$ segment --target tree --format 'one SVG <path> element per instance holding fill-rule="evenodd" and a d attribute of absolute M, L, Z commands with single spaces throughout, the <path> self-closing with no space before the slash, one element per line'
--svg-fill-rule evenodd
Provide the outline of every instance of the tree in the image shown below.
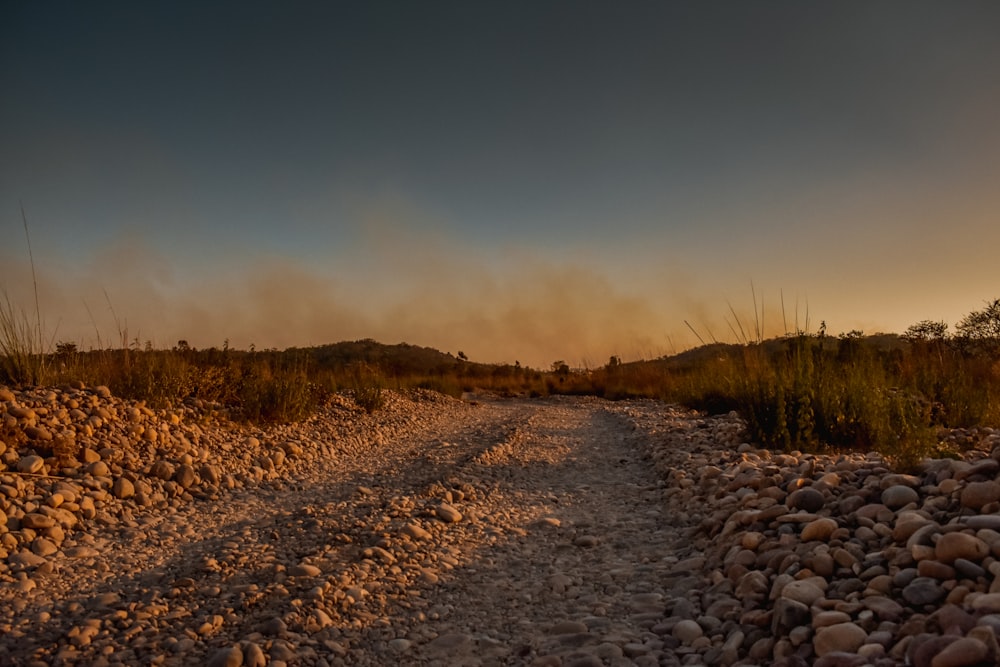
<path fill-rule="evenodd" d="M 56 354 L 60 356 L 72 356 L 78 352 L 77 344 L 73 342 L 61 342 L 56 345 Z"/>
<path fill-rule="evenodd" d="M 1000 349 L 1000 298 L 987 303 L 985 310 L 971 312 L 956 325 L 956 329 L 959 335 L 974 348 L 978 348 L 987 352 L 994 352 Z"/>
<path fill-rule="evenodd" d="M 923 341 L 927 342 L 944 340 L 946 338 L 948 326 L 944 321 L 938 321 L 924 320 L 910 326 L 902 336 L 912 342 L 919 341 Z"/>
<path fill-rule="evenodd" d="M 458 359 L 462 361 L 468 361 L 468 358 L 466 354 L 462 351 L 458 351 L 457 356 Z"/>

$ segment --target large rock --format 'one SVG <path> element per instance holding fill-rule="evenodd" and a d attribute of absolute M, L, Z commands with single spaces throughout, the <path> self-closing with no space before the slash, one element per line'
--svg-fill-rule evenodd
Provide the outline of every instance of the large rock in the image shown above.
<path fill-rule="evenodd" d="M 183 464 L 177 468 L 174 477 L 174 481 L 181 487 L 185 489 L 190 487 L 195 483 L 196 475 L 194 468 L 188 464 Z"/>
<path fill-rule="evenodd" d="M 451 505 L 447 503 L 441 503 L 435 510 L 436 516 L 442 521 L 448 523 L 454 523 L 460 521 L 463 517 L 459 511 Z"/>
<path fill-rule="evenodd" d="M 822 656 L 835 651 L 842 651 L 850 653 L 856 652 L 865 642 L 868 636 L 867 632 L 856 624 L 848 622 L 828 626 L 819 629 L 813 640 L 814 650 L 817 656 Z"/>
<path fill-rule="evenodd" d="M 805 580 L 797 580 L 789 583 L 782 588 L 781 593 L 781 597 L 799 602 L 809 607 L 818 600 L 824 597 L 824 591 L 813 582 Z"/>
<path fill-rule="evenodd" d="M 974 482 L 970 483 L 961 491 L 960 502 L 962 506 L 970 509 L 979 510 L 985 505 L 994 502 L 1000 501 L 1000 483 L 993 481 L 986 481 L 982 482 Z"/>
<path fill-rule="evenodd" d="M 919 495 L 916 490 L 908 486 L 900 485 L 895 485 L 888 488 L 882 492 L 881 501 L 885 506 L 891 509 L 899 509 L 919 500 Z"/>
<path fill-rule="evenodd" d="M 974 561 L 983 559 L 990 551 L 987 544 L 975 536 L 960 532 L 950 532 L 942 535 L 936 544 L 934 552 L 937 560 L 951 565 L 958 558 Z"/>
<path fill-rule="evenodd" d="M 28 513 L 23 516 L 21 520 L 21 525 L 25 528 L 36 530 L 42 530 L 54 527 L 57 524 L 55 519 L 47 515 L 39 513 Z"/>
<path fill-rule="evenodd" d="M 689 619 L 685 619 L 678 622 L 673 628 L 671 634 L 685 645 L 689 644 L 703 635 L 703 631 L 700 625 L 695 621 Z"/>
<path fill-rule="evenodd" d="M 35 455 L 27 455 L 19 459 L 15 466 L 15 470 L 20 473 L 34 474 L 39 473 L 44 465 L 44 460 L 42 457 Z"/>
<path fill-rule="evenodd" d="M 905 601 L 911 604 L 920 606 L 937 604 L 944 599 L 946 592 L 939 582 L 933 579 L 926 577 L 916 577 L 903 589 L 902 594 Z"/>
<path fill-rule="evenodd" d="M 804 526 L 801 535 L 802 541 L 810 541 L 817 540 L 826 542 L 838 527 L 837 521 L 831 518 L 824 517 L 812 521 Z"/>
<path fill-rule="evenodd" d="M 221 648 L 216 651 L 208 661 L 208 667 L 242 667 L 244 660 L 243 653 L 239 646 L 230 646 L 232 647 Z"/>
<path fill-rule="evenodd" d="M 976 639 L 967 637 L 958 639 L 947 646 L 936 655 L 931 662 L 931 667 L 966 667 L 979 664 L 988 657 L 988 647 Z"/>
<path fill-rule="evenodd" d="M 114 480 L 112 488 L 112 492 L 115 497 L 119 499 L 126 499 L 135 495 L 135 488 L 132 482 L 126 478 L 120 477 Z"/>
<path fill-rule="evenodd" d="M 159 460 L 154 463 L 150 469 L 149 475 L 156 478 L 164 480 L 169 480 L 173 477 L 175 470 L 174 466 L 170 462 L 163 460 Z"/>
<path fill-rule="evenodd" d="M 788 497 L 786 504 L 791 508 L 803 510 L 810 513 L 816 512 L 824 506 L 825 500 L 824 495 L 820 492 L 810 487 L 806 487 L 792 492 Z"/>

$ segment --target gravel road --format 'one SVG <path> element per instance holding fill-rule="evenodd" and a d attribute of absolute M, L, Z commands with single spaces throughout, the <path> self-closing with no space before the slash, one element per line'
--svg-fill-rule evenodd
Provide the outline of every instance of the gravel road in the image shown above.
<path fill-rule="evenodd" d="M 824 455 L 770 452 L 741 441 L 742 424 L 735 414 L 711 417 L 650 400 L 610 402 L 586 397 L 454 400 L 429 392 L 389 393 L 386 407 L 370 416 L 342 396 L 304 423 L 259 430 L 213 419 L 205 405 L 158 411 L 111 397 L 105 388 L 0 390 L 7 443 L 0 443 L 0 505 L 8 520 L 0 526 L 0 665 L 169 665 L 252 666 L 408 665 L 561 667 L 719 665 L 964 667 L 998 664 L 1000 624 L 1000 434 L 988 428 L 961 435 L 975 445 L 963 460 L 927 460 L 915 474 L 896 473 L 874 454 Z"/>
<path fill-rule="evenodd" d="M 648 628 L 663 617 L 662 583 L 683 556 L 684 540 L 660 501 L 665 486 L 646 460 L 626 403 L 613 404 L 594 399 L 484 400 L 472 404 L 424 395 L 421 399 L 395 397 L 385 412 L 369 417 L 336 404 L 305 424 L 250 435 L 236 430 L 220 435 L 259 447 L 292 439 L 291 458 L 267 480 L 246 473 L 237 487 L 147 507 L 105 496 L 102 516 L 79 524 L 41 568 L 22 568 L 2 590 L 5 630 L 0 649 L 7 664 L 194 664 L 201 661 L 219 665 L 560 664 L 560 660 L 627 664 L 644 657 L 656 665 L 664 643 Z M 43 504 L 46 490 L 34 489 L 21 495 Z"/>

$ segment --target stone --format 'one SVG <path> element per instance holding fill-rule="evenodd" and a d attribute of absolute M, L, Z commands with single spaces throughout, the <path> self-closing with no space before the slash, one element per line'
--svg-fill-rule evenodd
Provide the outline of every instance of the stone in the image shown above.
<path fill-rule="evenodd" d="M 809 607 L 818 600 L 824 597 L 824 591 L 812 582 L 801 580 L 797 580 L 789 583 L 782 588 L 781 593 L 781 598 L 790 599 L 799 602 Z"/>
<path fill-rule="evenodd" d="M 808 624 L 811 618 L 809 606 L 791 599 L 782 597 L 775 602 L 772 620 L 772 634 L 778 636 L 789 631 L 794 628 Z"/>
<path fill-rule="evenodd" d="M 977 515 L 960 518 L 961 523 L 977 530 L 984 529 L 990 529 L 996 531 L 1000 531 L 1000 514 L 995 514 L 991 515 Z"/>
<path fill-rule="evenodd" d="M 909 504 L 918 502 L 919 498 L 918 492 L 909 486 L 899 485 L 894 485 L 886 489 L 882 492 L 881 499 L 882 504 L 891 509 L 899 509 Z"/>
<path fill-rule="evenodd" d="M 211 485 L 218 485 L 222 477 L 220 470 L 218 466 L 206 463 L 201 466 L 199 470 L 199 474 L 202 480 Z M 166 479 L 170 479 L 169 475 Z"/>
<path fill-rule="evenodd" d="M 83 447 L 80 451 L 79 456 L 81 461 L 86 464 L 91 464 L 101 460 L 100 455 L 98 452 L 88 447 Z"/>
<path fill-rule="evenodd" d="M 819 518 L 805 525 L 803 528 L 800 536 L 803 541 L 810 541 L 817 540 L 826 542 L 838 527 L 837 521 L 831 518 Z"/>
<path fill-rule="evenodd" d="M 15 470 L 20 473 L 35 474 L 39 473 L 42 469 L 44 465 L 44 460 L 42 457 L 35 455 L 27 455 L 20 458 L 15 465 Z"/>
<path fill-rule="evenodd" d="M 208 667 L 242 667 L 244 660 L 243 654 L 239 646 L 226 647 L 221 648 L 214 652 L 207 663 Z"/>
<path fill-rule="evenodd" d="M 925 577 L 916 577 L 903 589 L 902 594 L 903 598 L 909 603 L 915 605 L 931 605 L 939 603 L 946 596 L 946 592 L 938 581 Z"/>
<path fill-rule="evenodd" d="M 853 623 L 840 623 L 821 628 L 817 632 L 813 639 L 813 645 L 816 655 L 821 657 L 831 652 L 838 651 L 853 653 L 864 644 L 868 636 L 864 629 Z"/>
<path fill-rule="evenodd" d="M 981 482 L 970 482 L 962 491 L 960 497 L 960 502 L 963 507 L 979 511 L 984 506 L 990 503 L 1000 501 L 1000 483 L 993 481 L 985 481 Z"/>
<path fill-rule="evenodd" d="M 34 554 L 44 557 L 54 554 L 59 550 L 55 543 L 48 539 L 42 537 L 38 537 L 32 542 L 31 549 Z"/>
<path fill-rule="evenodd" d="M 28 439 L 48 442 L 53 440 L 52 433 L 47 429 L 41 426 L 28 426 L 24 428 L 24 432 Z"/>
<path fill-rule="evenodd" d="M 196 475 L 194 467 L 188 464 L 184 464 L 178 467 L 174 475 L 174 481 L 181 487 L 185 489 L 190 487 L 195 483 Z"/>
<path fill-rule="evenodd" d="M 960 532 L 950 532 L 942 535 L 935 546 L 935 556 L 937 560 L 950 564 L 960 558 L 971 561 L 982 560 L 990 551 L 987 544 L 975 536 Z"/>
<path fill-rule="evenodd" d="M 390 651 L 395 654 L 402 654 L 409 650 L 412 644 L 410 640 L 403 638 L 396 638 L 389 641 L 387 645 Z"/>
<path fill-rule="evenodd" d="M 976 619 L 970 614 L 956 604 L 946 604 L 931 615 L 931 619 L 935 621 L 942 631 L 947 634 L 957 634 L 964 635 L 976 625 Z M 958 632 L 951 632 L 956 629 Z"/>
<path fill-rule="evenodd" d="M 861 654 L 865 646 L 859 648 L 857 653 L 850 653 L 843 651 L 834 651 L 826 654 L 812 663 L 812 667 L 866 667 L 871 664 L 865 655 Z"/>
<path fill-rule="evenodd" d="M 81 558 L 92 558 L 100 555 L 100 551 L 93 547 L 84 545 L 72 547 L 64 550 L 64 553 L 67 557 L 76 559 Z"/>
<path fill-rule="evenodd" d="M 769 580 L 766 574 L 758 570 L 752 570 L 745 573 L 739 580 L 735 589 L 735 596 L 746 603 L 758 603 L 764 600 L 767 596 L 769 588 Z"/>
<path fill-rule="evenodd" d="M 456 508 L 449 504 L 443 502 L 435 508 L 435 516 L 445 523 L 454 523 L 462 520 L 463 516 Z"/>
<path fill-rule="evenodd" d="M 50 516 L 38 513 L 29 513 L 24 515 L 21 520 L 21 525 L 25 528 L 36 530 L 42 530 L 54 527 L 56 524 L 56 520 Z"/>
<path fill-rule="evenodd" d="M 931 660 L 931 667 L 964 667 L 978 664 L 986 659 L 988 655 L 988 647 L 977 639 L 967 637 L 956 640 L 945 647 Z"/>
<path fill-rule="evenodd" d="M 151 466 L 149 473 L 150 476 L 163 480 L 169 480 L 173 477 L 175 470 L 174 466 L 170 462 L 163 460 L 158 460 Z"/>
<path fill-rule="evenodd" d="M 243 656 L 243 660 L 242 667 L 266 667 L 267 663 L 267 658 L 260 646 L 256 643 L 251 641 L 243 641 L 240 646 Z"/>
<path fill-rule="evenodd" d="M 977 564 L 963 558 L 956 558 L 954 565 L 955 570 L 963 577 L 975 580 L 976 578 L 986 576 L 986 570 Z"/>
<path fill-rule="evenodd" d="M 685 619 L 676 623 L 671 632 L 672 636 L 679 640 L 685 645 L 689 645 L 704 634 L 701 627 L 695 620 Z"/>
<path fill-rule="evenodd" d="M 989 594 L 980 595 L 971 600 L 971 605 L 972 609 L 977 612 L 983 614 L 995 614 L 1000 613 L 1000 593 L 987 593 Z"/>
<path fill-rule="evenodd" d="M 119 499 L 126 499 L 135 496 L 135 488 L 132 482 L 126 478 L 122 477 L 115 478 L 112 488 L 112 492 L 115 497 Z"/>
<path fill-rule="evenodd" d="M 850 615 L 844 612 L 835 610 L 828 610 L 819 612 L 813 615 L 812 623 L 812 627 L 816 629 L 842 623 L 847 623 L 852 621 Z"/>
<path fill-rule="evenodd" d="M 419 540 L 424 540 L 429 539 L 432 537 L 430 533 L 415 523 L 408 523 L 403 526 L 401 532 L 412 539 Z"/>
<path fill-rule="evenodd" d="M 956 573 L 955 568 L 940 561 L 929 558 L 918 562 L 918 575 L 922 577 L 929 577 L 940 580 L 954 579 Z"/>
<path fill-rule="evenodd" d="M 110 475 L 110 469 L 107 464 L 102 460 L 89 464 L 86 468 L 87 472 L 94 477 L 106 477 Z"/>
<path fill-rule="evenodd" d="M 442 653 L 453 656 L 467 653 L 474 645 L 472 638 L 468 635 L 460 633 L 447 633 L 437 637 L 427 644 L 426 648 L 430 651 L 437 653 Z"/>
<path fill-rule="evenodd" d="M 316 577 L 321 574 L 320 568 L 312 564 L 300 563 L 288 569 L 289 576 Z"/>
<path fill-rule="evenodd" d="M 584 623 L 577 621 L 561 621 L 552 626 L 549 631 L 549 634 L 558 635 L 580 633 L 585 633 L 589 631 L 588 626 Z"/>
<path fill-rule="evenodd" d="M 42 567 L 48 563 L 46 558 L 26 550 L 22 550 L 9 556 L 7 560 L 10 565 L 16 570 L 33 569 Z"/>
<path fill-rule="evenodd" d="M 825 499 L 822 493 L 810 487 L 804 487 L 793 492 L 788 496 L 786 504 L 791 508 L 802 510 L 811 513 L 819 511 L 825 505 Z"/>

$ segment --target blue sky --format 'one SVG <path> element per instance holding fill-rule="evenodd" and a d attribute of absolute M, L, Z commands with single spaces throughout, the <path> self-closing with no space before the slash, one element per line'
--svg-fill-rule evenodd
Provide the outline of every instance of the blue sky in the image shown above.
<path fill-rule="evenodd" d="M 824 319 L 831 330 L 899 331 L 921 319 L 956 320 L 999 294 L 1000 200 L 1000 6 L 986 2 L 412 3 L 228 2 L 7 3 L 0 10 L 0 178 L 0 285 L 17 304 L 34 309 L 19 202 L 28 216 L 43 314 L 53 338 L 93 345 L 126 335 L 166 346 L 183 337 L 194 344 L 285 347 L 364 337 L 432 346 L 485 361 L 604 363 L 612 353 L 631 359 L 673 352 L 697 342 L 683 322 L 727 340 L 729 305 L 751 320 L 750 283 L 765 303 L 768 334 L 782 334 L 781 296 L 790 322 L 808 306 L 813 330 Z"/>

